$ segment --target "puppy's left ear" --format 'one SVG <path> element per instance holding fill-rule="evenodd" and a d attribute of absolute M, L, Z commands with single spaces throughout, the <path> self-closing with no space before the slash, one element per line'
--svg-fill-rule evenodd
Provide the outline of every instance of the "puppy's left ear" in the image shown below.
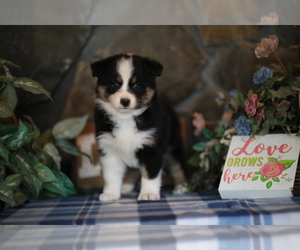
<path fill-rule="evenodd" d="M 147 70 L 156 77 L 159 76 L 161 76 L 163 68 L 163 65 L 157 61 L 148 59 L 149 58 L 144 58 L 144 63 Z"/>

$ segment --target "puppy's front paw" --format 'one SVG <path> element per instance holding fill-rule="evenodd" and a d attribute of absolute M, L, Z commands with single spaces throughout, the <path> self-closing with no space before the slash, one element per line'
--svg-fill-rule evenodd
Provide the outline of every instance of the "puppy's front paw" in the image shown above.
<path fill-rule="evenodd" d="M 110 201 L 114 201 L 119 199 L 121 197 L 115 194 L 109 193 L 102 193 L 101 195 L 100 193 L 99 200 L 100 201 L 105 202 Z"/>
<path fill-rule="evenodd" d="M 142 193 L 138 196 L 138 200 L 160 200 L 160 196 L 159 194 L 151 193 Z"/>

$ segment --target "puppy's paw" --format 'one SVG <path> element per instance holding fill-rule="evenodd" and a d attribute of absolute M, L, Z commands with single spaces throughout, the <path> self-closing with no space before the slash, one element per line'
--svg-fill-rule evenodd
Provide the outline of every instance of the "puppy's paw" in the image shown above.
<path fill-rule="evenodd" d="M 160 195 L 155 193 L 141 193 L 138 197 L 139 202 L 141 200 L 160 200 Z"/>
<path fill-rule="evenodd" d="M 121 196 L 111 193 L 103 193 L 99 195 L 99 201 L 105 202 L 110 201 L 114 201 L 119 199 L 120 197 Z"/>

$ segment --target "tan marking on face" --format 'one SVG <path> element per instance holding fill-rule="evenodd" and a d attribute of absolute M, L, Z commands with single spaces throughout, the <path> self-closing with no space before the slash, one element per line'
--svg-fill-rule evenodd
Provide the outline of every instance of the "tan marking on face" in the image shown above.
<path fill-rule="evenodd" d="M 146 92 L 143 98 L 143 104 L 145 104 L 149 103 L 152 99 L 155 93 L 155 90 L 151 89 L 152 88 L 148 88 L 147 87 Z"/>
<path fill-rule="evenodd" d="M 107 100 L 106 89 L 107 88 L 103 86 L 99 86 L 98 89 L 99 97 L 103 100 Z"/>
<path fill-rule="evenodd" d="M 135 77 L 133 77 L 133 79 L 131 81 L 132 84 L 135 84 L 137 82 L 137 78 Z"/>
<path fill-rule="evenodd" d="M 122 83 L 122 77 L 121 76 L 117 76 L 116 79 L 117 82 Z"/>

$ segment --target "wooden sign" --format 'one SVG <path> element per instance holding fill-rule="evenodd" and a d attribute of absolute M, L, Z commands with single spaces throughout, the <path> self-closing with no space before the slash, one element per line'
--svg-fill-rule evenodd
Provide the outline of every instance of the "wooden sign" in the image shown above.
<path fill-rule="evenodd" d="M 257 136 L 253 137 L 245 136 L 233 136 L 229 149 L 223 171 L 219 187 L 219 192 L 222 198 L 235 198 L 239 199 L 256 198 L 285 197 L 291 197 L 296 174 L 300 148 L 300 138 L 294 135 L 286 134 L 271 134 L 273 135 Z"/>

